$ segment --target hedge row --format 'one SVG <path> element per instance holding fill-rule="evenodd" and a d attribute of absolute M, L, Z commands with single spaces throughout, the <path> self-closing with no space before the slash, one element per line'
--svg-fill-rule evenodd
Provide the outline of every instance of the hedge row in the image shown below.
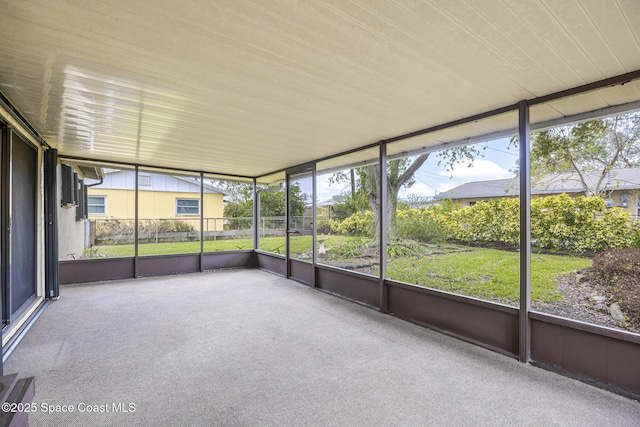
<path fill-rule="evenodd" d="M 531 238 L 534 246 L 541 249 L 575 253 L 598 252 L 612 248 L 624 248 L 637 246 L 640 241 L 640 225 L 631 223 L 631 215 L 620 208 L 607 208 L 604 200 L 599 197 L 571 197 L 565 194 L 533 199 L 531 203 Z M 478 244 L 489 244 L 517 248 L 519 244 L 519 200 L 512 198 L 504 198 L 460 208 L 448 203 L 427 208 L 399 210 L 397 214 L 399 236 L 425 242 L 453 241 Z M 332 231 L 349 235 L 371 235 L 374 225 L 374 214 L 370 211 L 357 213 L 340 222 L 331 222 Z"/>

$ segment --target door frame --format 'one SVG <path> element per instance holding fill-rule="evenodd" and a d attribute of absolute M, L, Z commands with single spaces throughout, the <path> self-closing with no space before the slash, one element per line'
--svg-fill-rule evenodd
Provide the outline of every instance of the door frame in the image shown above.
<path fill-rule="evenodd" d="M 38 251 L 40 231 L 38 217 L 39 213 L 39 184 L 40 178 L 39 171 L 41 167 L 39 156 L 39 147 L 23 136 L 10 126 L 6 126 L 3 130 L 1 155 L 2 169 L 1 185 L 3 194 L 2 199 L 1 217 L 2 227 L 2 293 L 3 328 L 12 324 L 24 314 L 39 296 L 39 287 L 38 283 L 39 267 Z M 18 307 L 13 307 L 13 290 L 15 285 L 12 272 L 13 259 L 14 255 L 13 250 L 14 236 L 16 232 L 13 219 L 14 195 L 13 187 L 14 179 L 13 173 L 14 167 L 14 148 L 17 143 L 24 144 L 29 149 L 34 150 L 36 162 L 34 166 L 35 176 L 33 177 L 36 190 L 34 194 L 29 195 L 33 202 L 34 220 L 32 227 L 34 234 L 34 242 L 31 252 L 34 264 L 33 268 L 35 293 L 28 298 Z"/>
<path fill-rule="evenodd" d="M 286 277 L 300 281 L 316 288 L 317 236 L 316 205 L 317 201 L 316 188 L 316 162 L 310 162 L 285 170 L 285 183 L 286 226 L 285 230 L 286 240 L 286 249 L 285 253 L 286 261 Z M 290 228 L 291 212 L 290 207 L 290 186 L 292 178 L 299 175 L 310 175 L 312 182 L 312 260 L 310 264 L 312 271 L 310 283 L 309 279 L 305 280 L 301 277 L 296 276 L 292 271 L 292 263 L 290 243 L 291 235 L 298 231 Z"/>

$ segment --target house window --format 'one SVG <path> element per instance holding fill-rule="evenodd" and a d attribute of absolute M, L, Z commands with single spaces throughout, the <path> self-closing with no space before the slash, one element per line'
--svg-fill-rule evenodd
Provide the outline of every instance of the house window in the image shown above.
<path fill-rule="evenodd" d="M 87 196 L 87 202 L 88 214 L 106 214 L 106 196 Z"/>
<path fill-rule="evenodd" d="M 200 215 L 200 199 L 176 199 L 176 215 Z"/>
<path fill-rule="evenodd" d="M 139 174 L 138 177 L 138 185 L 141 186 L 150 186 L 150 175 Z"/>

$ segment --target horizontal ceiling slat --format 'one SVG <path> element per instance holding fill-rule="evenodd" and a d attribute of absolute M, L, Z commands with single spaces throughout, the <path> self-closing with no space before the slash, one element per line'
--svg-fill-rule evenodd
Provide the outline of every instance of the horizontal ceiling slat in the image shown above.
<path fill-rule="evenodd" d="M 581 51 L 586 55 L 602 74 L 603 77 L 617 74 L 621 74 L 622 65 L 611 49 L 595 24 L 592 16 L 588 14 L 582 2 L 577 0 L 565 0 L 561 1 L 545 0 L 546 6 L 559 22 L 578 46 Z M 603 9 L 610 5 L 603 3 L 598 9 Z"/>
<path fill-rule="evenodd" d="M 583 2 L 583 7 L 597 29 L 601 37 L 617 60 L 624 68 L 628 72 L 634 71 L 637 66 L 635 59 L 640 57 L 640 45 L 634 35 L 629 25 L 629 18 L 632 21 L 640 21 L 640 2 L 635 2 L 636 6 L 635 15 L 625 16 L 616 0 L 589 0 Z"/>

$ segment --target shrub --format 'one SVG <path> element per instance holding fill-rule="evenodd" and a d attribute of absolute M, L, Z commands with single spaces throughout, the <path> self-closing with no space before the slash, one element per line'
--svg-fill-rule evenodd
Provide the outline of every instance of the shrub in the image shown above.
<path fill-rule="evenodd" d="M 571 197 L 566 194 L 531 199 L 531 239 L 535 246 L 541 249 L 581 254 L 589 252 L 597 252 L 612 248 L 634 246 L 634 239 L 640 240 L 640 225 L 636 234 L 630 224 L 631 218 L 629 213 L 620 208 L 606 209 L 605 201 L 599 197 Z M 519 200 L 515 198 L 505 198 L 484 202 L 451 211 L 442 211 L 440 215 L 445 219 L 439 221 L 447 232 L 449 238 L 466 243 L 495 244 L 515 248 L 519 246 Z"/>
<path fill-rule="evenodd" d="M 636 247 L 640 247 L 640 220 L 636 220 L 633 224 L 631 228 L 632 228 L 631 233 L 631 238 L 633 242 L 633 246 Z"/>
<path fill-rule="evenodd" d="M 331 232 L 331 219 L 324 217 L 318 217 L 316 218 L 317 226 L 317 233 L 320 234 L 327 234 Z"/>
<path fill-rule="evenodd" d="M 593 272 L 598 277 L 606 284 L 611 286 L 614 296 L 627 315 L 635 322 L 640 322 L 640 248 L 629 248 L 625 249 L 614 249 L 603 252 L 594 257 L 593 262 Z"/>
<path fill-rule="evenodd" d="M 450 213 L 450 218 L 447 222 L 447 227 L 454 240 L 471 243 L 490 243 L 517 247 L 519 243 L 519 200 L 514 198 L 505 198 L 483 202 L 479 202 L 474 205 L 455 210 Z"/>
<path fill-rule="evenodd" d="M 554 250 L 564 250 L 575 253 L 598 252 L 607 249 L 621 247 L 631 247 L 633 243 L 632 234 L 630 228 L 631 218 L 629 213 L 620 208 L 613 208 L 607 209 L 604 199 L 597 197 L 571 197 L 566 194 L 533 199 L 531 203 L 531 237 L 538 248 Z"/>
<path fill-rule="evenodd" d="M 599 197 L 571 197 L 564 194 L 531 199 L 531 240 L 538 249 L 579 254 L 596 253 L 607 249 L 640 246 L 640 223 L 632 225 L 630 213 L 617 207 L 607 209 L 605 201 Z M 427 208 L 398 210 L 397 215 L 398 232 L 402 238 L 424 242 L 456 241 L 469 244 L 492 245 L 517 249 L 520 242 L 519 198 L 503 198 L 455 209 L 449 202 Z M 373 234 L 374 216 L 372 211 L 353 214 L 341 222 L 331 221 L 331 230 L 342 234 L 360 236 Z"/>
<path fill-rule="evenodd" d="M 196 230 L 189 222 L 180 220 L 160 220 L 155 223 L 155 227 L 159 233 L 182 232 L 192 232 Z M 150 226 L 153 228 L 153 225 Z"/>
<path fill-rule="evenodd" d="M 360 257 L 365 255 L 367 248 L 365 240 L 361 238 L 354 238 L 356 239 L 351 239 L 338 245 L 331 247 L 329 253 L 331 257 L 335 259 L 354 258 Z"/>
<path fill-rule="evenodd" d="M 411 240 L 403 240 L 405 241 L 394 243 L 388 244 L 386 252 L 389 257 L 393 258 L 413 256 L 420 256 L 425 252 L 419 243 Z"/>
<path fill-rule="evenodd" d="M 369 211 L 359 212 L 355 213 L 341 221 L 331 221 L 330 225 L 333 232 L 353 236 L 361 236 L 374 235 L 375 219 L 373 211 L 367 210 Z"/>
<path fill-rule="evenodd" d="M 447 232 L 442 223 L 441 219 L 438 215 L 437 209 L 431 208 L 427 209 L 421 208 L 419 209 L 410 209 L 402 210 L 397 212 L 397 223 L 399 235 L 404 239 L 409 239 L 424 242 L 437 243 L 445 241 L 447 237 Z"/>
<path fill-rule="evenodd" d="M 109 219 L 103 220 L 91 220 L 92 224 L 95 228 L 95 237 L 96 241 L 92 241 L 92 244 L 106 244 L 110 245 L 117 244 L 133 244 L 134 230 L 134 221 L 129 220 Z"/>

